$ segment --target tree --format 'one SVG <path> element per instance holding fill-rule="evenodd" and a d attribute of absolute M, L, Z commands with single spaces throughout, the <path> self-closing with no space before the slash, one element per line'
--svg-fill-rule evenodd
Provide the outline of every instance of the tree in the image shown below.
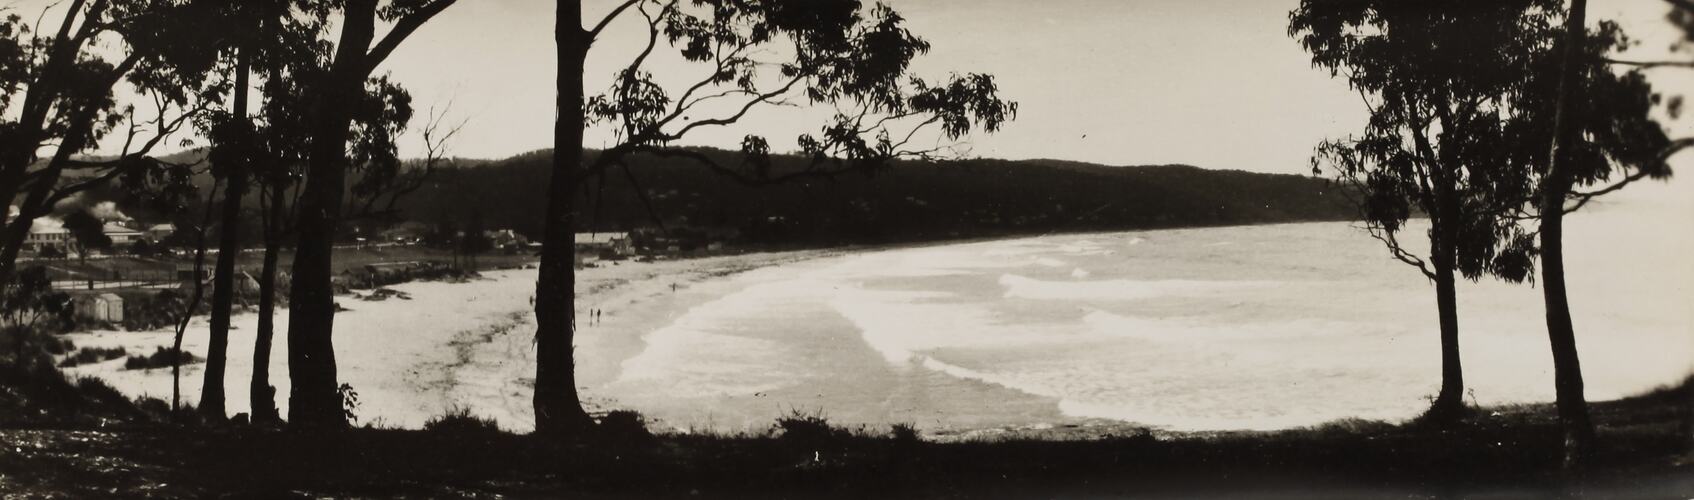
<path fill-rule="evenodd" d="M 473 210 L 469 217 L 464 236 L 458 242 L 458 253 L 464 257 L 468 270 L 477 270 L 477 256 L 493 249 L 493 241 L 488 237 L 481 210 Z"/>
<path fill-rule="evenodd" d="M 1460 358 L 1456 276 L 1474 280 L 1489 274 L 1514 283 L 1528 278 L 1535 248 L 1531 237 L 1507 218 L 1529 192 L 1529 182 L 1513 172 L 1509 145 L 1514 140 L 1499 124 L 1528 110 L 1512 107 L 1510 97 L 1523 89 L 1534 55 L 1547 40 L 1554 5 L 1546 0 L 1513 0 L 1496 2 L 1359 0 L 1305 0 L 1290 15 L 1289 33 L 1311 54 L 1314 66 L 1345 76 L 1371 111 L 1369 123 L 1360 135 L 1321 143 L 1312 159 L 1314 174 L 1323 175 L 1326 168 L 1351 193 L 1370 234 L 1383 242 L 1395 258 L 1416 268 L 1436 286 L 1442 357 L 1442 388 L 1425 417 L 1436 422 L 1449 422 L 1465 414 L 1463 372 Z M 1420 213 L 1429 217 L 1429 253 L 1421 257 L 1403 246 L 1398 237 L 1409 217 Z"/>
<path fill-rule="evenodd" d="M 1556 404 L 1564 438 L 1564 463 L 1567 468 L 1579 467 L 1592 450 L 1594 433 L 1583 392 L 1583 380 L 1567 292 L 1563 246 L 1563 218 L 1594 198 L 1615 191 L 1638 179 L 1669 177 L 1668 157 L 1694 144 L 1694 140 L 1671 141 L 1650 114 L 1659 99 L 1638 69 L 1621 74 L 1609 68 L 1606 52 L 1626 47 L 1628 43 L 1616 24 L 1602 22 L 1597 30 L 1587 28 L 1585 0 L 1573 0 L 1564 21 L 1563 33 L 1557 38 L 1557 58 L 1550 58 L 1537 74 L 1554 76 L 1541 81 L 1534 91 L 1523 93 L 1522 107 L 1545 111 L 1540 120 L 1518 125 L 1531 144 L 1540 145 L 1521 158 L 1537 181 L 1537 195 L 1533 202 L 1541 246 L 1541 277 L 1549 339 L 1554 360 Z"/>
<path fill-rule="evenodd" d="M 235 27 L 224 44 L 230 48 L 225 55 L 226 74 L 233 75 L 229 105 L 199 123 L 213 145 L 209 154 L 214 178 L 225 185 L 220 217 L 219 252 L 215 266 L 209 325 L 209 342 L 199 410 L 210 419 L 219 420 L 225 418 L 224 377 L 233 302 L 237 287 L 235 263 L 243 247 L 241 240 L 244 200 L 256 168 L 267 159 L 274 161 L 257 131 L 255 121 L 248 111 L 254 62 L 261 66 L 270 67 L 312 56 L 308 36 L 322 26 L 307 17 L 294 16 L 286 0 L 268 0 L 228 4 L 222 16 Z M 269 419 L 274 413 L 274 401 L 252 405 L 254 419 Z M 269 331 L 261 332 L 267 366 L 256 367 L 255 374 L 268 376 Z M 269 256 L 266 266 L 272 274 L 263 278 L 274 281 L 275 256 Z M 259 394 L 269 395 L 268 383 Z M 268 291 L 262 282 L 261 293 Z"/>
<path fill-rule="evenodd" d="M 139 257 L 151 257 L 157 254 L 153 244 L 144 239 L 138 239 L 131 244 L 128 250 L 129 254 Z"/>
<path fill-rule="evenodd" d="M 105 222 L 85 211 L 79 210 L 67 214 L 62 221 L 64 228 L 68 230 L 78 247 L 78 253 L 81 259 L 85 260 L 90 252 L 98 250 L 110 250 L 113 245 L 112 239 L 104 233 Z"/>
<path fill-rule="evenodd" d="M 250 384 L 254 421 L 278 421 L 268 370 L 279 282 L 280 250 L 295 238 L 303 184 L 314 138 L 314 121 L 297 110 L 310 108 L 330 55 L 311 42 L 329 29 L 321 22 L 305 23 L 273 21 L 283 28 L 271 27 L 266 30 L 275 41 L 257 54 L 261 59 L 263 105 L 253 133 L 253 155 L 248 161 L 259 190 L 258 203 L 264 248 L 262 269 L 257 279 L 259 320 L 253 357 L 255 369 Z M 422 187 L 436 169 L 447 163 L 447 145 L 464 123 L 448 126 L 449 106 L 430 113 L 430 120 L 421 130 L 425 151 L 424 159 L 400 161 L 396 149 L 396 140 L 412 117 L 411 98 L 402 88 L 385 78 L 366 80 L 352 115 L 350 138 L 344 146 L 350 153 L 348 170 L 358 174 L 343 212 L 345 219 L 368 218 L 389 219 L 396 216 L 398 200 Z"/>
<path fill-rule="evenodd" d="M 0 331 L 12 336 L 13 368 L 20 371 L 27 369 L 34 358 L 30 343 L 39 334 L 41 322 L 62 316 L 70 308 L 70 297 L 65 293 L 53 291 L 45 268 L 37 266 L 26 269 L 16 275 L 17 279 L 0 284 Z"/>
<path fill-rule="evenodd" d="M 11 276 L 33 221 L 52 212 L 55 206 L 92 188 L 120 180 L 132 189 L 159 188 L 160 204 L 179 204 L 189 190 L 182 189 L 191 173 L 188 166 L 171 164 L 149 156 L 156 146 L 165 143 L 198 113 L 196 85 L 210 66 L 216 46 L 206 40 L 219 32 L 213 0 L 71 0 L 43 13 L 62 17 L 55 32 L 38 33 L 15 13 L 0 21 L 0 98 L 0 199 L 18 202 L 19 212 L 0 229 L 0 276 Z M 78 156 L 125 123 L 123 148 L 114 158 L 96 161 Z M 133 106 L 119 106 L 114 91 L 124 84 L 156 105 L 150 116 L 138 116 Z"/>
<path fill-rule="evenodd" d="M 347 146 L 353 138 L 353 119 L 371 74 L 398 46 L 426 22 L 453 4 L 455 0 L 349 0 L 310 2 L 311 10 L 323 16 L 333 10 L 340 12 L 339 38 L 334 44 L 333 54 L 325 71 L 310 80 L 310 140 L 304 183 L 297 214 L 297 241 L 290 294 L 289 357 L 291 384 L 289 421 L 294 425 L 306 427 L 341 427 L 346 425 L 337 381 L 332 336 L 335 311 L 331 281 L 334 238 L 341 220 L 347 175 L 351 161 Z M 378 19 L 392 23 L 393 27 L 379 40 L 375 37 Z"/>
<path fill-rule="evenodd" d="M 574 239 L 577 193 L 585 181 L 617 167 L 633 177 L 623 160 L 632 153 L 648 153 L 684 160 L 752 185 L 857 172 L 873 173 L 897 158 L 932 158 L 947 149 L 911 147 L 932 127 L 953 140 L 978 127 L 991 132 L 1015 115 L 1016 104 L 1000 99 L 992 76 L 968 73 L 937 84 L 907 75 L 910 61 L 931 46 L 904 28 L 904 18 L 883 4 L 867 9 L 857 0 L 824 0 L 809 2 L 696 0 L 625 0 L 591 27 L 585 29 L 580 0 L 559 0 L 555 27 L 558 65 L 554 166 L 549 183 L 541 265 L 535 298 L 537 366 L 534 400 L 537 433 L 570 435 L 593 425 L 579 401 L 574 371 Z M 756 108 L 803 102 L 837 106 L 841 111 L 815 135 L 801 135 L 798 145 L 814 161 L 797 171 L 773 171 L 768 140 L 748 134 L 742 142 L 743 165 L 724 165 L 694 151 L 668 146 L 696 130 L 734 125 Z M 647 29 L 645 46 L 615 77 L 612 89 L 591 99 L 585 97 L 582 66 L 594 41 L 615 19 L 632 12 L 642 15 Z M 708 75 L 672 94 L 656 82 L 646 64 L 663 39 L 687 61 L 706 67 Z M 585 164 L 583 150 L 584 126 L 592 121 L 617 130 L 619 141 Z"/>

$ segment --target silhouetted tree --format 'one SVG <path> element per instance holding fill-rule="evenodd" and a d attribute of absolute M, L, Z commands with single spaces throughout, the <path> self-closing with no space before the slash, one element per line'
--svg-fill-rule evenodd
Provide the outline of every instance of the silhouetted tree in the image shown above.
<path fill-rule="evenodd" d="M 457 248 L 459 254 L 463 255 L 468 269 L 473 270 L 477 269 L 477 256 L 487 252 L 493 248 L 493 243 L 487 234 L 487 230 L 483 222 L 483 217 L 480 210 L 473 210 L 468 220 L 464 235 L 459 240 Z"/>
<path fill-rule="evenodd" d="M 1554 364 L 1558 414 L 1564 435 L 1566 468 L 1578 467 L 1592 451 L 1594 432 L 1583 393 L 1583 380 L 1567 292 L 1563 246 L 1564 216 L 1581 208 L 1594 198 L 1615 191 L 1638 179 L 1669 177 L 1668 156 L 1694 144 L 1694 140 L 1670 141 L 1660 125 L 1649 116 L 1660 99 L 1638 70 L 1620 74 L 1610 68 L 1606 53 L 1626 47 L 1629 42 L 1614 23 L 1602 22 L 1597 30 L 1586 27 L 1586 0 L 1573 0 L 1556 43 L 1557 54 L 1532 74 L 1545 76 L 1514 105 L 1544 112 L 1538 119 L 1516 125 L 1533 145 L 1522 158 L 1528 172 L 1536 177 L 1538 197 L 1533 201 L 1541 246 L 1541 282 L 1546 308 L 1546 320 Z"/>
<path fill-rule="evenodd" d="M 111 249 L 114 241 L 104 231 L 105 222 L 84 210 L 77 210 L 64 216 L 62 222 L 65 229 L 69 231 L 72 238 L 77 246 L 80 260 L 86 261 L 87 256 L 93 251 L 99 250 L 103 251 Z"/>
<path fill-rule="evenodd" d="M 20 271 L 8 286 L 0 287 L 0 330 L 12 338 L 13 368 L 22 372 L 35 357 L 31 344 L 42 332 L 41 323 L 60 316 L 70 308 L 70 299 L 67 294 L 53 291 L 45 268 L 37 266 Z"/>
<path fill-rule="evenodd" d="M 622 160 L 631 153 L 643 152 L 684 159 L 748 184 L 765 184 L 794 179 L 826 177 L 852 171 L 873 172 L 900 157 L 929 158 L 946 149 L 911 147 L 924 130 L 935 126 L 943 136 L 956 140 L 978 126 L 991 132 L 1015 115 L 1016 104 L 1000 99 L 991 75 L 958 75 L 937 85 L 908 75 L 909 62 L 931 46 L 904 28 L 904 18 L 884 5 L 866 8 L 857 0 L 823 0 L 808 2 L 695 0 L 625 0 L 591 27 L 585 29 L 580 0 L 559 0 L 555 30 L 559 65 L 554 153 L 535 307 L 537 318 L 537 366 L 534 400 L 537 433 L 578 433 L 592 425 L 578 398 L 574 369 L 574 240 L 576 195 L 587 179 L 617 167 L 634 177 Z M 798 171 L 772 172 L 767 139 L 750 134 L 742 141 L 743 164 L 725 166 L 695 151 L 668 146 L 696 130 L 734 125 L 758 107 L 801 102 L 836 105 L 841 111 L 815 135 L 800 136 L 800 147 L 814 161 Z M 645 47 L 616 75 L 611 90 L 590 99 L 585 97 L 582 66 L 594 41 L 613 20 L 632 11 L 642 16 L 647 28 Z M 669 92 L 655 81 L 646 63 L 663 39 L 686 60 L 707 67 L 707 77 Z M 584 126 L 595 121 L 617 130 L 620 141 L 584 165 Z"/>
<path fill-rule="evenodd" d="M 19 15 L 7 15 L 0 23 L 0 105 L 0 199 L 18 204 L 20 214 L 7 220 L 0 234 L 0 276 L 10 276 L 33 221 L 52 212 L 56 204 L 117 179 L 135 189 L 153 187 L 168 195 L 161 203 L 178 204 L 193 192 L 188 185 L 189 166 L 169 164 L 148 155 L 197 115 L 200 81 L 213 62 L 216 44 L 209 41 L 220 30 L 214 0 L 70 0 L 43 12 L 59 19 L 56 31 L 37 34 Z M 79 156 L 116 129 L 125 134 L 124 148 L 112 159 L 93 161 Z M 114 96 L 120 87 L 147 96 L 155 106 L 150 116 L 138 116 L 133 106 L 120 106 Z"/>
<path fill-rule="evenodd" d="M 129 254 L 139 257 L 153 257 L 158 251 L 154 248 L 154 244 L 144 239 L 139 239 L 132 243 L 128 250 Z"/>
<path fill-rule="evenodd" d="M 454 4 L 455 0 L 328 0 L 307 3 L 307 11 L 326 18 L 330 12 L 339 12 L 338 37 L 325 69 L 309 81 L 310 141 L 304 182 L 297 213 L 297 240 L 290 293 L 289 360 L 291 382 L 290 423 L 308 427 L 340 427 L 346 425 L 337 379 L 332 336 L 335 310 L 331 280 L 333 247 L 347 188 L 347 175 L 352 163 L 348 145 L 354 138 L 354 118 L 367 94 L 370 75 L 402 43 L 427 21 Z M 394 25 L 379 41 L 376 37 L 376 25 L 379 18 Z"/>
<path fill-rule="evenodd" d="M 1371 110 L 1370 122 L 1359 135 L 1320 143 L 1312 159 L 1314 175 L 1328 171 L 1352 195 L 1370 234 L 1385 243 L 1393 257 L 1417 268 L 1436 288 L 1442 357 L 1442 387 L 1425 418 L 1448 422 L 1465 414 L 1463 373 L 1460 356 L 1456 282 L 1459 275 L 1475 281 L 1487 273 L 1514 283 L 1526 279 L 1532 269 L 1533 240 L 1507 218 L 1528 194 L 1529 185 L 1510 160 L 1514 139 L 1498 124 L 1525 110 L 1509 106 L 1508 98 L 1523 89 L 1534 59 L 1524 56 L 1544 52 L 1557 2 L 1546 0 L 1507 0 L 1498 2 L 1362 0 L 1305 0 L 1290 15 L 1289 33 L 1310 53 L 1315 66 L 1345 77 Z M 1408 218 L 1420 213 L 1429 217 L 1429 252 L 1423 257 L 1404 247 L 1398 238 Z"/>

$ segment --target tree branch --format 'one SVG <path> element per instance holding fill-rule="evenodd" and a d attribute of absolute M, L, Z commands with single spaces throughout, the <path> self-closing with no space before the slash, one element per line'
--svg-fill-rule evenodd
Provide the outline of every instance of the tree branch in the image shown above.
<path fill-rule="evenodd" d="M 630 7 L 642 2 L 644 0 L 627 0 L 619 5 L 607 15 L 600 20 L 594 27 L 586 32 L 588 40 L 593 41 L 612 22 Z"/>
<path fill-rule="evenodd" d="M 458 0 L 437 0 L 401 18 L 390 32 L 385 35 L 383 39 L 374 46 L 366 57 L 364 74 L 370 74 L 396 50 L 402 42 L 429 20 L 455 3 Z"/>

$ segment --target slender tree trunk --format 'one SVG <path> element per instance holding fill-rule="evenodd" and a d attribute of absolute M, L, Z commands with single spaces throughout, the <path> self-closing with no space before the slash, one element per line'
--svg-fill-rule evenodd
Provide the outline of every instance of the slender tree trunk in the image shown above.
<path fill-rule="evenodd" d="M 306 180 L 299 208 L 298 235 L 290 294 L 288 341 L 291 387 L 289 420 L 293 425 L 307 427 L 344 427 L 347 423 L 342 413 L 332 339 L 335 308 L 332 278 L 333 247 L 343 201 L 348 160 L 345 151 L 351 128 L 350 108 L 366 79 L 365 54 L 374 37 L 376 0 L 348 0 L 334 64 L 312 107 L 314 127 Z"/>
<path fill-rule="evenodd" d="M 284 209 L 283 198 L 287 192 L 282 182 L 278 181 L 269 187 L 271 204 L 267 214 L 263 214 L 265 239 L 263 266 L 258 281 L 259 304 L 258 311 L 259 315 L 253 357 L 253 370 L 250 385 L 251 420 L 256 423 L 270 423 L 280 419 L 274 398 L 274 389 L 269 382 L 269 371 L 274 329 L 276 286 L 281 241 L 279 227 Z"/>
<path fill-rule="evenodd" d="M 200 225 L 196 229 L 195 255 L 191 278 L 192 286 L 192 296 L 177 321 L 173 343 L 171 358 L 172 366 L 172 398 L 171 407 L 173 420 L 179 414 L 181 390 L 180 386 L 181 376 L 180 370 L 183 359 L 182 345 L 187 327 L 195 311 L 203 299 L 204 284 L 201 278 L 204 268 L 207 245 L 205 231 L 212 218 L 212 204 L 217 187 L 215 181 L 205 201 L 206 205 Z"/>
<path fill-rule="evenodd" d="M 208 418 L 219 420 L 226 418 L 224 382 L 233 299 L 235 294 L 235 264 L 241 248 L 240 235 L 241 208 L 247 185 L 247 166 L 237 159 L 236 164 L 219 166 L 226 172 L 226 186 L 222 209 L 219 250 L 215 271 L 210 316 L 209 341 L 199 411 Z M 238 49 L 236 69 L 237 75 L 233 98 L 233 116 L 238 120 L 246 120 L 249 81 L 247 51 Z M 249 146 L 244 135 L 235 146 L 244 152 Z"/>
<path fill-rule="evenodd" d="M 1465 410 L 1463 396 L 1465 388 L 1460 354 L 1455 272 L 1450 260 L 1446 262 L 1436 261 L 1435 268 L 1442 362 L 1442 384 L 1440 392 L 1426 415 L 1436 422 L 1449 422 L 1463 416 Z"/>
<path fill-rule="evenodd" d="M 580 0 L 559 0 L 555 32 L 558 51 L 557 104 L 553 160 L 539 277 L 535 294 L 537 367 L 534 398 L 536 433 L 566 436 L 579 433 L 593 425 L 580 403 L 574 371 L 574 203 L 582 166 L 583 114 L 584 103 L 582 69 L 590 41 L 582 28 Z"/>
<path fill-rule="evenodd" d="M 1459 342 L 1459 325 L 1457 309 L 1456 270 L 1457 227 L 1461 210 L 1456 192 L 1457 188 L 1452 175 L 1439 175 L 1433 180 L 1438 184 L 1436 190 L 1437 216 L 1432 218 L 1432 264 L 1435 274 L 1442 360 L 1442 387 L 1425 418 L 1437 423 L 1451 423 L 1463 417 L 1466 411 L 1463 399 L 1465 388 Z"/>
<path fill-rule="evenodd" d="M 1572 177 L 1563 159 L 1565 142 L 1572 140 L 1570 99 L 1575 90 L 1580 66 L 1576 57 L 1585 34 L 1586 0 L 1573 0 L 1566 22 L 1566 33 L 1562 45 L 1563 58 L 1554 121 L 1548 168 L 1542 187 L 1540 233 L 1542 282 L 1549 339 L 1554 363 L 1557 409 L 1564 436 L 1564 466 L 1574 469 L 1580 466 L 1592 449 L 1594 438 L 1594 428 L 1590 419 L 1584 393 L 1584 385 L 1566 288 L 1562 242 L 1565 199 L 1572 186 Z"/>

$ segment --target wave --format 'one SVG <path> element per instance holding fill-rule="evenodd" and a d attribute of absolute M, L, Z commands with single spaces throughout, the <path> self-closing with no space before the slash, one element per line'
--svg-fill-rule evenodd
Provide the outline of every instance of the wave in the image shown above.
<path fill-rule="evenodd" d="M 1183 296 L 1212 295 L 1274 287 L 1276 283 L 1261 281 L 1143 280 L 1055 281 L 1046 281 L 1010 274 L 1003 274 L 998 281 L 1005 288 L 1004 297 L 1049 300 L 1097 301 L 1102 300 L 1142 300 L 1167 296 Z"/>

